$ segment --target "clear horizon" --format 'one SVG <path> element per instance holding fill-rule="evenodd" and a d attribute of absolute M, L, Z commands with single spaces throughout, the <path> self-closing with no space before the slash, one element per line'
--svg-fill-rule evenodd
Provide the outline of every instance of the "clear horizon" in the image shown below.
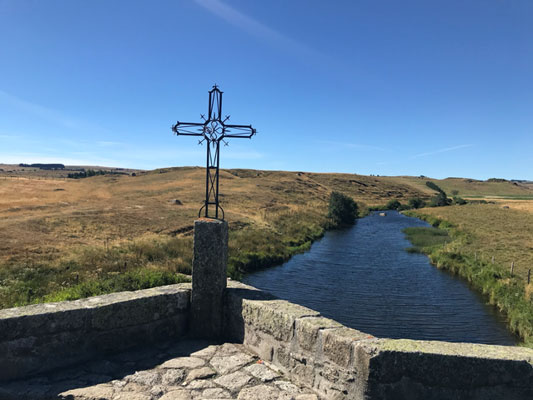
<path fill-rule="evenodd" d="M 207 0 L 150 2 L 117 0 L 111 3 L 101 0 L 86 3 L 52 0 L 46 2 L 0 0 L 0 163 L 11 164 L 38 162 L 148 169 L 204 164 L 205 150 L 195 138 L 175 137 L 170 128 L 177 120 L 197 122 L 207 110 L 207 93 L 216 82 L 224 93 L 223 111 L 233 124 L 253 124 L 259 134 L 250 140 L 233 140 L 221 150 L 221 168 L 241 168 L 395 176 L 461 177 L 485 180 L 491 178 L 533 180 L 533 112 L 533 2 L 520 0 L 509 3 L 475 0 L 469 2 L 408 0 L 404 2 L 340 1 L 333 5 L 321 1 L 261 2 Z"/>

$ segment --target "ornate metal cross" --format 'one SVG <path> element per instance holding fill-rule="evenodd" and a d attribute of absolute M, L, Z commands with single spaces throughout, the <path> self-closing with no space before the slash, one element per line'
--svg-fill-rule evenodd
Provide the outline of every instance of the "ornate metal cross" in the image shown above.
<path fill-rule="evenodd" d="M 222 221 L 224 218 L 224 211 L 219 204 L 219 162 L 220 142 L 229 145 L 225 139 L 232 138 L 251 138 L 257 131 L 250 125 L 238 125 L 225 123 L 231 118 L 227 115 L 222 120 L 222 96 L 223 92 L 215 84 L 209 94 L 208 115 L 207 120 L 202 113 L 201 118 L 205 121 L 200 123 L 178 122 L 171 128 L 176 135 L 193 136 L 198 136 L 203 138 L 198 143 L 207 142 L 206 192 L 206 196 L 204 204 L 199 211 L 199 217 L 205 208 L 205 217 L 219 219 L 219 208 L 222 213 Z M 214 209 L 209 207 L 214 205 Z"/>

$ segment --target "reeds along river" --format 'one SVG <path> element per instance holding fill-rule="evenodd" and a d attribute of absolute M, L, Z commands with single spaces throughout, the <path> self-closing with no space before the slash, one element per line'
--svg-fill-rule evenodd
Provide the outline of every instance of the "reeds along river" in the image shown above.
<path fill-rule="evenodd" d="M 325 316 L 336 320 L 349 327 L 381 337 L 513 345 L 519 341 L 506 328 L 504 318 L 491 306 L 485 304 L 483 298 L 470 290 L 467 283 L 431 265 L 426 255 L 407 253 L 405 249 L 411 246 L 401 229 L 416 226 L 429 226 L 425 222 L 393 212 L 387 212 L 385 218 L 374 213 L 357 221 L 353 227 L 329 232 L 306 253 L 295 256 L 283 265 L 250 274 L 244 278 L 244 282 L 267 291 L 281 298 L 315 309 Z"/>

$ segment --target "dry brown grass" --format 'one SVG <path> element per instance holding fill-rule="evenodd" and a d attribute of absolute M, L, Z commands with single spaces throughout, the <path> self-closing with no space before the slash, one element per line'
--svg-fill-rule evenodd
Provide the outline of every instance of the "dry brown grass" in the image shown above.
<path fill-rule="evenodd" d="M 430 215 L 450 222 L 461 231 L 468 234 L 469 242 L 461 244 L 462 250 L 471 255 L 475 253 L 484 260 L 492 260 L 493 255 L 495 262 L 510 270 L 511 261 L 515 263 L 514 270 L 516 274 L 525 279 L 528 269 L 533 269 L 533 213 L 526 212 L 515 209 L 505 209 L 499 204 L 468 204 L 470 205 L 420 209 L 420 213 Z"/>
<path fill-rule="evenodd" d="M 202 202 L 205 169 L 186 167 L 138 173 L 136 177 L 119 175 L 98 176 L 79 180 L 63 179 L 33 179 L 30 172 L 22 179 L 0 179 L 0 261 L 19 256 L 30 258 L 52 257 L 80 246 L 102 246 L 131 241 L 148 233 L 163 235 L 188 234 Z M 297 214 L 309 211 L 325 214 L 329 193 L 334 189 L 351 196 L 361 205 L 380 205 L 395 197 L 404 203 L 411 197 L 429 198 L 433 191 L 426 187 L 424 178 L 398 177 L 376 177 L 347 174 L 327 174 L 275 171 L 243 170 L 223 170 L 220 183 L 221 202 L 226 212 L 226 218 L 234 228 L 249 224 L 267 229 L 272 226 L 272 221 L 287 213 Z M 474 180 L 467 192 L 485 193 L 501 191 L 503 186 L 513 191 L 524 190 L 508 183 L 481 183 Z M 513 210 L 533 212 L 533 201 L 499 199 L 497 207 L 501 209 L 506 204 Z M 429 213 L 442 213 L 454 221 L 460 209 L 432 209 Z M 483 212 L 491 207 L 475 213 L 464 221 L 468 221 L 476 215 L 480 221 L 487 217 Z M 468 180 L 451 179 L 446 181 L 459 182 L 463 191 Z M 179 199 L 184 205 L 171 204 L 171 199 Z M 438 185 L 449 190 L 444 181 L 437 181 Z"/>
<path fill-rule="evenodd" d="M 81 246 L 102 246 L 131 241 L 148 233 L 163 235 L 188 234 L 200 207 L 204 193 L 205 169 L 191 167 L 159 170 L 141 173 L 136 176 L 99 176 L 77 180 L 49 179 L 32 179 L 30 175 L 22 179 L 0 179 L 0 261 L 17 257 L 32 258 L 53 257 Z M 424 194 L 412 187 L 396 183 L 393 179 L 341 174 L 325 174 L 272 171 L 238 170 L 221 171 L 220 191 L 222 204 L 226 212 L 226 218 L 233 227 L 250 224 L 268 228 L 271 222 L 285 213 L 299 213 L 309 210 L 324 214 L 329 193 L 333 190 L 339 190 L 354 197 L 356 201 L 369 205 L 382 204 L 392 197 L 402 200 Z M 171 204 L 171 199 L 179 199 L 184 205 Z"/>
<path fill-rule="evenodd" d="M 427 181 L 433 182 L 440 187 L 450 196 L 454 190 L 458 190 L 458 196 L 466 198 L 483 198 L 485 199 L 502 197 L 509 198 L 524 197 L 533 199 L 533 186 L 526 184 L 508 181 L 496 182 L 481 181 L 467 178 L 450 178 L 439 180 L 429 178 L 411 177 L 395 177 L 398 182 L 411 185 L 430 195 L 434 195 L 436 193 L 425 185 Z"/>
<path fill-rule="evenodd" d="M 137 171 L 137 176 L 107 175 L 76 180 L 54 178 L 53 171 L 45 177 L 35 178 L 30 171 L 24 171 L 24 176 L 17 179 L 0 177 L 0 304 L 4 295 L 4 304 L 14 304 L 10 299 L 17 302 L 34 301 L 44 294 L 57 292 L 73 286 L 79 279 L 100 280 L 137 268 L 156 269 L 169 272 L 189 272 L 192 226 L 204 197 L 205 168 L 185 167 L 142 172 Z M 333 189 L 353 197 L 360 207 L 382 205 L 391 199 L 397 199 L 405 204 L 409 198 L 420 197 L 426 199 L 435 193 L 414 178 L 396 178 L 353 175 L 251 170 L 222 170 L 220 184 L 221 202 L 230 226 L 230 253 L 234 265 L 258 261 L 253 268 L 282 261 L 292 254 L 307 249 L 311 240 L 319 235 L 325 222 L 329 196 Z M 429 213 L 442 213 L 442 219 L 465 222 L 464 229 L 474 229 L 479 220 L 492 219 L 494 230 L 502 235 L 491 235 L 483 251 L 502 250 L 502 260 L 514 259 L 521 274 L 529 256 L 524 256 L 524 249 L 531 253 L 533 236 L 527 227 L 520 236 L 506 230 L 509 225 L 504 218 L 499 220 L 486 210 L 499 209 L 505 216 L 517 214 L 515 227 L 527 220 L 517 215 L 533 215 L 512 209 L 505 210 L 499 205 L 486 208 L 453 207 L 430 209 Z M 473 215 L 462 217 L 458 210 L 478 210 Z M 42 281 L 47 280 L 47 287 L 43 289 Z M 174 199 L 180 200 L 181 205 L 175 204 Z M 28 295 L 17 296 L 22 291 Z"/>
<path fill-rule="evenodd" d="M 529 213 L 533 213 L 533 200 L 524 200 L 504 199 L 492 197 L 487 197 L 485 200 L 493 202 L 497 204 L 503 208 L 507 207 L 510 209 L 527 212 Z"/>

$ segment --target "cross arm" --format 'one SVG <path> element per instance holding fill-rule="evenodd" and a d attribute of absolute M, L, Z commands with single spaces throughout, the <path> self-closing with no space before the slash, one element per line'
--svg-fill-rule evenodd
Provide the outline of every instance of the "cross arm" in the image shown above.
<path fill-rule="evenodd" d="M 225 124 L 225 132 L 223 136 L 225 138 L 250 138 L 256 134 L 256 129 L 249 125 L 243 125 Z"/>
<path fill-rule="evenodd" d="M 193 136 L 204 136 L 204 123 L 200 123 L 182 122 L 177 121 L 177 123 L 172 126 L 172 131 L 178 135 Z"/>

